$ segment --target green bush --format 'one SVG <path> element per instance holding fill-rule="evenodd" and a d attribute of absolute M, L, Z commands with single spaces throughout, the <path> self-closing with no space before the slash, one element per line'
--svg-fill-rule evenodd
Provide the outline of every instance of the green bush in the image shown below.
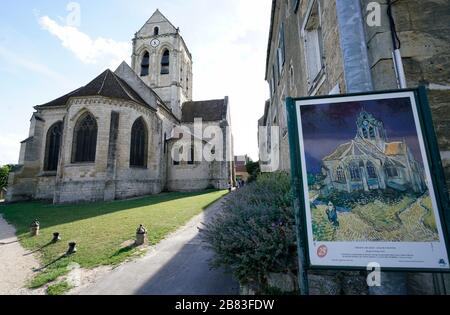
<path fill-rule="evenodd" d="M 260 174 L 261 172 L 260 167 L 260 163 L 258 162 L 249 162 L 248 164 L 247 162 L 246 168 L 249 175 L 250 175 L 248 179 L 248 183 L 254 182 Z"/>
<path fill-rule="evenodd" d="M 12 167 L 11 165 L 0 166 L 0 189 L 7 187 L 8 181 L 9 172 L 11 171 Z"/>
<path fill-rule="evenodd" d="M 202 237 L 216 253 L 213 263 L 213 267 L 225 267 L 231 269 L 235 278 L 243 284 L 257 284 L 261 288 L 266 287 L 266 276 L 270 273 L 287 273 L 292 275 L 297 273 L 297 265 L 295 219 L 292 202 L 289 176 L 285 173 L 261 174 L 256 181 L 229 196 L 224 205 L 224 211 L 202 230 Z"/>

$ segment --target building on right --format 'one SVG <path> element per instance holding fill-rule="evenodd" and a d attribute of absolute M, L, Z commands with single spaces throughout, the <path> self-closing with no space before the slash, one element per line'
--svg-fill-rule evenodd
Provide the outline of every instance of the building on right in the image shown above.
<path fill-rule="evenodd" d="M 290 171 L 290 159 L 286 105 L 286 97 L 302 97 L 390 90 L 408 87 L 426 86 L 428 92 L 430 105 L 448 186 L 450 186 L 450 1 L 414 0 L 381 1 L 363 0 L 273 0 L 267 52 L 265 78 L 270 90 L 270 98 L 264 105 L 264 115 L 258 121 L 258 141 L 262 172 Z M 357 190 L 369 190 L 378 186 L 381 190 L 385 185 L 399 190 L 410 189 L 420 192 L 424 185 L 421 167 L 410 156 L 408 147 L 401 141 L 384 141 L 386 135 L 380 134 L 376 140 L 365 139 L 365 134 L 357 133 L 355 139 L 349 139 L 347 145 L 326 153 L 327 158 L 322 162 L 329 186 L 337 186 L 348 191 L 354 189 L 351 183 L 343 182 L 344 177 L 351 178 L 352 171 Z M 400 281 L 385 282 L 389 292 L 403 292 L 406 285 L 410 294 L 450 293 L 445 288 L 450 286 L 450 279 L 446 277 L 416 274 L 399 275 Z M 389 162 L 390 168 L 381 170 L 372 161 L 369 154 L 356 165 L 343 164 L 342 171 L 348 175 L 337 179 L 337 174 L 326 174 L 326 164 L 345 163 L 346 155 L 361 150 L 368 150 Z M 319 273 L 309 276 L 312 293 L 323 284 L 342 289 L 335 277 L 324 276 Z M 358 282 L 357 277 L 349 277 L 348 283 Z M 355 133 L 359 126 L 355 123 Z"/>
<path fill-rule="evenodd" d="M 397 74 L 392 51 L 398 48 L 401 53 L 407 87 L 427 86 L 435 129 L 438 139 L 448 186 L 450 186 L 450 25 L 450 1 L 412 0 L 384 1 L 358 0 L 273 0 L 266 63 L 266 78 L 270 91 L 270 99 L 265 103 L 264 116 L 258 121 L 260 158 L 262 164 L 270 165 L 271 151 L 276 153 L 277 162 L 263 169 L 267 171 L 289 171 L 290 165 L 287 120 L 285 101 L 286 97 L 299 97 L 398 89 L 400 79 Z"/>

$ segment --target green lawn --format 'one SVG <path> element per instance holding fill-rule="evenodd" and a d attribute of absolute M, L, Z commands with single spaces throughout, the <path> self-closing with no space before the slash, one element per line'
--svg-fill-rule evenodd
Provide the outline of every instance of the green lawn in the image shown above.
<path fill-rule="evenodd" d="M 85 268 L 92 268 L 103 265 L 113 265 L 118 264 L 137 254 L 136 249 L 124 247 L 124 243 L 134 239 L 137 227 L 142 223 L 148 229 L 149 233 L 148 237 L 151 244 L 157 244 L 170 233 L 187 223 L 191 218 L 200 213 L 210 205 L 225 195 L 226 191 L 207 191 L 199 193 L 169 193 L 132 200 L 75 205 L 54 205 L 37 202 L 21 203 L 9 205 L 0 205 L 0 212 L 7 221 L 15 226 L 21 243 L 25 248 L 37 254 L 41 257 L 42 266 L 49 266 L 41 271 L 36 271 L 36 275 L 30 284 L 31 289 L 40 287 L 67 273 L 68 264 L 74 262 Z M 29 225 L 35 219 L 39 219 L 41 226 L 40 236 L 32 238 L 29 235 Z M 77 242 L 78 253 L 70 257 L 63 257 L 69 241 Z M 49 244 L 54 232 L 61 233 L 62 241 L 56 244 Z"/>

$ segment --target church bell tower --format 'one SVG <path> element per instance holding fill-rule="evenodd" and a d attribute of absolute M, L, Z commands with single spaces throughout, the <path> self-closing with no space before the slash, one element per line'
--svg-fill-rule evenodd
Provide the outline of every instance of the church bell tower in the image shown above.
<path fill-rule="evenodd" d="M 169 108 L 176 117 L 181 119 L 181 108 L 184 102 L 192 101 L 192 83 L 193 79 L 192 68 L 192 57 L 178 29 L 158 10 L 157 10 L 145 24 L 135 35 L 133 42 L 132 67 L 136 73 L 149 87 L 153 89 Z"/>

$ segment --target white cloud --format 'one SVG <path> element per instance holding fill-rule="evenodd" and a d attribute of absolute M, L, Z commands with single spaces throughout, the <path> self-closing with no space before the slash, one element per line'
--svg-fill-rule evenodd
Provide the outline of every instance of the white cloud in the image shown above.
<path fill-rule="evenodd" d="M 123 42 L 107 39 L 101 37 L 93 39 L 88 35 L 82 32 L 78 28 L 71 26 L 64 26 L 59 24 L 47 16 L 39 17 L 39 23 L 44 30 L 46 30 L 61 40 L 63 47 L 71 51 L 81 62 L 88 64 L 104 64 L 111 68 L 115 68 L 117 66 L 124 60 L 129 61 L 131 53 L 131 44 L 127 42 Z"/>

